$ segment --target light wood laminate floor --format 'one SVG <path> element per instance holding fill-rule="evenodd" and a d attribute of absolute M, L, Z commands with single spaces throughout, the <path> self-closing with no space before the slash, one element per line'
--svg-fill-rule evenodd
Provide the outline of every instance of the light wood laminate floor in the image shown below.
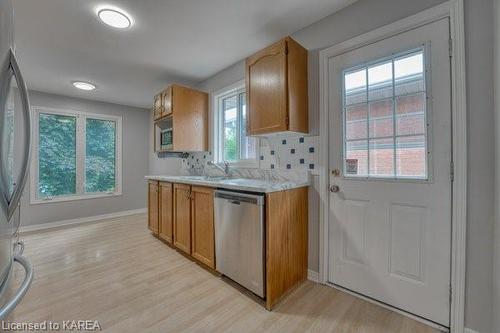
<path fill-rule="evenodd" d="M 98 320 L 104 332 L 343 332 L 435 332 L 435 330 L 408 318 L 329 287 L 308 281 L 303 284 L 272 312 L 268 312 L 259 304 L 220 278 L 213 275 L 152 236 L 146 227 L 146 216 L 142 214 L 94 223 L 22 235 L 26 245 L 25 254 L 35 265 L 35 279 L 26 297 L 7 320 L 18 322 L 30 322 L 74 320 Z M 23 273 L 17 268 L 13 278 L 21 281 Z"/>

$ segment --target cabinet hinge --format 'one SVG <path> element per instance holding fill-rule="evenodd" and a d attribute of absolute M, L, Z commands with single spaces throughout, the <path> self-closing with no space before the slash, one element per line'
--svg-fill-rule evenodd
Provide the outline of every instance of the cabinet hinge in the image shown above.
<path fill-rule="evenodd" d="M 449 42 L 449 53 L 450 59 L 453 55 L 453 41 L 450 37 Z"/>
<path fill-rule="evenodd" d="M 450 163 L 450 179 L 452 183 L 454 180 L 454 165 L 453 161 L 451 162 Z"/>

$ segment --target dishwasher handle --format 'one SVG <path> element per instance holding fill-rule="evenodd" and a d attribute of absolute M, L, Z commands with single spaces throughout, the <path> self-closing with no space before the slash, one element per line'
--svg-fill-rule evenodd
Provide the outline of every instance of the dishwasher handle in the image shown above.
<path fill-rule="evenodd" d="M 225 191 L 221 190 L 217 190 L 215 193 L 215 198 L 226 199 L 229 203 L 239 205 L 242 203 L 248 203 L 260 206 L 264 206 L 264 196 L 259 194 L 249 194 L 238 192 Z"/>

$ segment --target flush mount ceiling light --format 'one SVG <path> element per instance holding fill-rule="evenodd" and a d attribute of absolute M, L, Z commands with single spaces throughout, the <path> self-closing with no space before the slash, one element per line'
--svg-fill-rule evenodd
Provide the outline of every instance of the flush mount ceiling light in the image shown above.
<path fill-rule="evenodd" d="M 120 29 L 124 29 L 128 28 L 132 25 L 132 21 L 131 16 L 124 11 L 118 8 L 114 7 L 99 7 L 96 12 L 101 21 L 106 24 L 112 27 Z"/>
<path fill-rule="evenodd" d="M 90 91 L 94 90 L 96 87 L 96 86 L 90 83 L 81 81 L 76 81 L 72 83 L 74 87 L 81 90 Z"/>

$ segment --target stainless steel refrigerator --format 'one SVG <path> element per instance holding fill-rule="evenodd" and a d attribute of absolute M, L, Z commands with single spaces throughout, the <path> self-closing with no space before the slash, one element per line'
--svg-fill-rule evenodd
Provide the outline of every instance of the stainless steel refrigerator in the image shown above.
<path fill-rule="evenodd" d="M 30 159 L 31 135 L 31 115 L 27 89 L 16 59 L 13 38 L 13 0 L 0 0 L 0 158 L 0 320 L 4 319 L 17 305 L 27 292 L 33 279 L 33 269 L 31 264 L 22 254 L 24 247 L 17 234 L 20 222 L 19 215 L 19 204 L 28 174 L 28 167 Z M 21 265 L 24 269 L 25 274 L 23 282 L 16 291 L 12 286 L 12 272 L 16 264 Z"/>

